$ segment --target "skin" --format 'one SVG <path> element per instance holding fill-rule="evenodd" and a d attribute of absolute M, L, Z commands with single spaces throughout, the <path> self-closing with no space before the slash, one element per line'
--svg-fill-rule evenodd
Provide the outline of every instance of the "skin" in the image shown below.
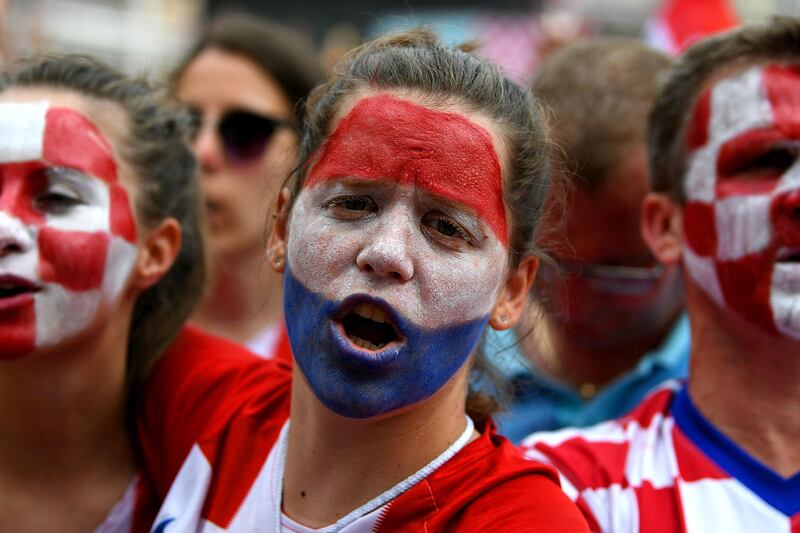
<path fill-rule="evenodd" d="M 288 209 L 289 190 L 284 191 L 278 201 L 279 218 L 270 240 L 270 255 L 287 259 L 298 278 L 338 300 L 344 293 L 363 292 L 383 298 L 405 316 L 434 328 L 486 313 L 490 324 L 497 329 L 509 328 L 518 321 L 524 307 L 526 293 L 535 275 L 536 259 L 526 258 L 518 268 L 508 271 L 503 245 L 482 218 L 464 205 L 429 193 L 425 189 L 403 184 L 399 177 L 360 177 L 355 169 L 351 177 L 326 179 L 303 189 L 290 213 Z M 283 511 L 293 519 L 311 527 L 325 526 L 402 480 L 438 455 L 463 432 L 468 366 L 467 361 L 432 395 L 414 404 L 365 419 L 340 416 L 323 405 L 298 366 L 294 367 L 290 428 L 284 483 Z M 467 245 L 461 237 L 448 241 L 426 229 L 430 213 L 445 212 L 456 220 L 470 219 L 485 229 L 478 245 Z M 354 188 L 369 195 L 380 208 L 368 217 L 352 217 L 353 205 L 334 202 L 338 198 L 350 196 Z M 440 111 L 458 114 L 489 133 L 497 154 L 504 149 L 495 126 L 481 117 L 451 106 Z M 360 93 L 341 106 L 340 115 L 345 117 L 373 94 Z M 464 298 L 454 297 L 452 283 L 459 278 L 463 285 L 478 283 Z M 423 103 L 402 97 L 419 107 Z"/>
<path fill-rule="evenodd" d="M 125 371 L 127 339 L 133 305 L 137 295 L 157 281 L 171 265 L 180 244 L 180 230 L 176 221 L 168 219 L 152 228 L 136 227 L 136 236 L 131 244 L 135 255 L 128 275 L 122 280 L 118 291 L 105 297 L 87 320 L 45 344 L 35 345 L 32 351 L 0 361 L 0 421 L 4 436 L 0 445 L 0 491 L 7 495 L 0 504 L 0 529 L 19 531 L 88 531 L 100 524 L 131 482 L 135 472 L 135 461 L 126 427 L 124 408 L 126 398 Z M 51 106 L 78 112 L 95 125 L 109 146 L 117 164 L 117 181 L 129 198 L 128 206 L 117 206 L 133 213 L 131 206 L 136 198 L 136 177 L 119 156 L 122 136 L 125 131 L 125 116 L 115 105 L 86 98 L 74 92 L 44 88 L 12 88 L 0 95 L 0 103 L 48 101 Z M 0 255 L 0 269 L 22 251 L 6 247 Z M 0 322 L 0 332 L 16 325 L 12 322 Z"/>
<path fill-rule="evenodd" d="M 194 142 L 194 150 L 200 164 L 201 189 L 206 201 L 209 226 L 208 246 L 211 256 L 212 275 L 207 294 L 193 318 L 198 324 L 211 331 L 240 342 L 249 339 L 281 316 L 281 280 L 273 271 L 263 268 L 264 224 L 277 193 L 296 156 L 296 137 L 288 128 L 279 129 L 270 140 L 262 157 L 251 163 L 231 165 L 226 159 L 216 125 L 226 111 L 234 109 L 251 111 L 261 115 L 292 120 L 292 106 L 278 83 L 249 58 L 212 47 L 199 54 L 184 71 L 176 86 L 177 97 L 186 104 L 199 110 L 203 117 L 203 126 Z"/>
<path fill-rule="evenodd" d="M 727 301 L 708 289 L 708 280 L 702 285 L 689 267 L 685 276 L 687 304 L 692 332 L 692 345 L 689 392 L 695 405 L 714 425 L 751 455 L 785 478 L 800 472 L 800 454 L 795 443 L 800 436 L 800 388 L 798 384 L 800 365 L 798 341 L 791 332 L 776 334 L 774 323 L 755 318 L 761 316 L 738 306 L 741 300 Z M 688 254 L 697 257 L 700 228 L 689 204 L 677 204 L 666 195 L 653 193 L 646 198 L 643 210 L 644 235 L 657 258 L 667 264 L 686 263 Z M 770 181 L 782 181 L 797 164 L 796 158 L 782 173 L 767 165 L 759 168 L 748 165 L 732 168 L 718 183 L 743 184 L 753 193 L 753 183 L 760 183 L 757 194 L 762 194 Z M 794 104 L 778 143 L 796 140 L 793 127 L 800 124 L 800 109 Z M 726 101 L 732 109 L 745 109 L 756 102 L 743 95 Z M 707 88 L 714 88 L 727 81 L 735 80 L 743 71 L 739 70 L 708 82 Z M 762 276 L 769 277 L 774 269 L 765 267 L 748 287 L 751 295 Z M 775 217 L 773 221 L 796 229 L 799 221 L 795 218 Z M 711 261 L 723 262 L 730 252 L 716 248 L 711 255 Z M 767 266 L 772 267 L 778 262 L 767 246 Z M 689 164 L 689 173 L 704 161 L 695 157 Z M 742 223 L 736 230 L 745 234 L 754 228 Z M 716 182 L 717 176 L 705 174 L 705 178 Z M 790 298 L 797 302 L 800 295 L 795 291 Z M 704 174 L 698 171 L 693 175 L 701 180 Z M 786 234 L 781 231 L 772 232 L 780 238 Z M 784 265 L 785 269 L 796 269 L 797 265 Z M 741 236 L 733 235 L 726 246 Z M 761 146 L 761 150 L 769 151 L 769 146 Z"/>
<path fill-rule="evenodd" d="M 587 383 L 603 385 L 633 367 L 645 353 L 661 342 L 681 310 L 683 300 L 679 274 L 675 268 L 669 268 L 659 283 L 647 292 L 633 296 L 613 294 L 594 288 L 591 282 L 574 274 L 554 285 L 557 289 L 552 294 L 548 293 L 547 332 L 554 353 L 558 355 L 558 366 L 549 364 L 537 342 L 537 335 L 529 335 L 523 341 L 523 349 L 533 357 L 537 367 L 559 379 L 577 386 Z M 645 147 L 642 142 L 620 165 L 609 172 L 609 180 L 595 190 L 578 187 L 574 192 L 565 221 L 565 234 L 559 257 L 575 263 L 649 268 L 657 263 L 641 235 L 639 219 L 642 200 L 649 189 L 646 170 Z M 537 317 L 531 316 L 530 327 L 535 327 Z"/>

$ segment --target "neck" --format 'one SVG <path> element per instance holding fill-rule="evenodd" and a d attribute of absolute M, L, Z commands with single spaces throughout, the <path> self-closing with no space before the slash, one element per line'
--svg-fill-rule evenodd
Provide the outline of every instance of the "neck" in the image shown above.
<path fill-rule="evenodd" d="M 3 437 L 0 441 L 0 493 L 15 494 L 0 505 L 8 520 L 13 516 L 16 524 L 46 523 L 66 519 L 60 510 L 68 509 L 79 525 L 99 524 L 135 476 L 136 465 L 126 421 L 126 363 L 129 314 L 122 312 L 112 316 L 102 331 L 87 332 L 79 340 L 57 350 L 41 350 L 16 360 L 0 361 L 0 425 L 3 429 Z M 76 524 L 61 522 L 67 531 Z"/>
<path fill-rule="evenodd" d="M 466 366 L 432 397 L 402 413 L 377 420 L 357 420 L 338 416 L 320 404 L 295 366 L 294 371 L 290 425 L 283 487 L 283 510 L 291 518 L 310 527 L 326 527 L 405 479 L 440 455 L 461 435 L 465 428 L 465 402 L 467 370 Z"/>
<path fill-rule="evenodd" d="M 282 277 L 265 266 L 263 251 L 259 248 L 248 253 L 245 257 L 227 258 L 215 258 L 210 285 L 210 290 L 199 306 L 193 317 L 196 323 L 209 331 L 238 342 L 246 342 L 270 325 L 276 323 L 282 315 Z"/>
<path fill-rule="evenodd" d="M 782 476 L 790 476 L 800 471 L 800 451 L 796 444 L 800 437 L 800 341 L 780 337 L 761 331 L 719 307 L 694 286 L 687 292 L 692 333 L 692 344 L 689 392 L 698 409 L 720 430 L 750 454 Z"/>

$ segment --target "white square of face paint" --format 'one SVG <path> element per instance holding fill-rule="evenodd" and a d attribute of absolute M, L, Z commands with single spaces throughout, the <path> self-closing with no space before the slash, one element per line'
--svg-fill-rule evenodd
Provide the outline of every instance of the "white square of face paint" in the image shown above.
<path fill-rule="evenodd" d="M 770 243 L 772 236 L 772 225 L 770 211 L 772 195 L 758 195 L 735 196 L 717 200 L 714 205 L 718 243 L 717 258 L 723 261 L 732 261 L 740 259 L 750 254 L 763 251 Z"/>
<path fill-rule="evenodd" d="M 0 103 L 0 163 L 21 162 L 39 160 L 42 156 L 44 132 L 47 112 L 49 108 L 48 102 L 19 103 Z"/>
<path fill-rule="evenodd" d="M 722 80 L 715 85 L 711 94 L 711 111 L 709 135 L 712 143 L 718 146 L 739 134 L 746 131 L 767 126 L 773 123 L 772 107 L 763 84 L 762 67 L 758 66 L 747 70 L 740 74 L 730 78 Z"/>
<path fill-rule="evenodd" d="M 688 200 L 708 203 L 712 203 L 716 196 L 715 190 L 716 182 L 716 162 L 718 151 L 717 145 L 708 144 L 694 151 L 688 159 L 687 173 L 684 182 L 684 192 Z"/>
<path fill-rule="evenodd" d="M 84 182 L 85 187 L 91 190 L 90 198 L 86 203 L 73 206 L 66 212 L 62 214 L 46 214 L 46 227 L 64 231 L 97 232 L 110 232 L 110 219 L 111 215 L 110 196 L 108 185 L 97 178 L 87 176 Z"/>
<path fill-rule="evenodd" d="M 800 265 L 792 264 L 776 264 L 772 276 L 770 292 L 770 304 L 772 308 L 776 327 L 779 331 L 794 338 L 800 339 Z"/>

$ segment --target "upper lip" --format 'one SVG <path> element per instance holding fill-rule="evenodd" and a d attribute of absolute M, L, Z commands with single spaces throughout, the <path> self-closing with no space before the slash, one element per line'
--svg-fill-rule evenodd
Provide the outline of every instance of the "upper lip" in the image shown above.
<path fill-rule="evenodd" d="M 7 274 L 0 274 L 0 289 L 5 288 L 20 288 L 27 291 L 37 291 L 41 289 L 40 285 L 29 280 L 18 276 Z"/>
<path fill-rule="evenodd" d="M 355 294 L 349 296 L 343 300 L 333 319 L 340 322 L 347 314 L 356 309 L 359 304 L 366 303 L 372 304 L 382 310 L 386 315 L 388 319 L 387 323 L 393 327 L 399 339 L 405 338 L 405 336 L 401 326 L 402 322 L 399 314 L 389 303 L 382 299 L 366 294 Z"/>

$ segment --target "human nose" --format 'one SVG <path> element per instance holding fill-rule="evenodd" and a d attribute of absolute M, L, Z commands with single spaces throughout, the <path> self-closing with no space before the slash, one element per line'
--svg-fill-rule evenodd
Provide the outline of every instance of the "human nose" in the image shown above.
<path fill-rule="evenodd" d="M 800 188 L 781 194 L 773 200 L 772 211 L 772 217 L 776 235 L 780 243 L 786 246 L 800 247 Z"/>
<path fill-rule="evenodd" d="M 388 219 L 381 224 L 380 229 L 373 236 L 371 241 L 361 251 L 357 257 L 356 262 L 361 272 L 373 272 L 379 276 L 389 278 L 403 282 L 410 280 L 414 274 L 414 264 L 409 253 L 411 249 L 406 229 L 403 224 L 396 220 Z"/>
<path fill-rule="evenodd" d="M 221 140 L 216 131 L 216 126 L 207 119 L 200 128 L 194 142 L 194 150 L 200 166 L 201 170 L 207 173 L 219 170 L 224 164 L 224 154 Z"/>
<path fill-rule="evenodd" d="M 10 215 L 4 211 L 0 211 L 0 258 L 15 253 L 23 253 L 29 251 L 33 245 L 33 240 L 30 233 L 19 219 Z"/>

